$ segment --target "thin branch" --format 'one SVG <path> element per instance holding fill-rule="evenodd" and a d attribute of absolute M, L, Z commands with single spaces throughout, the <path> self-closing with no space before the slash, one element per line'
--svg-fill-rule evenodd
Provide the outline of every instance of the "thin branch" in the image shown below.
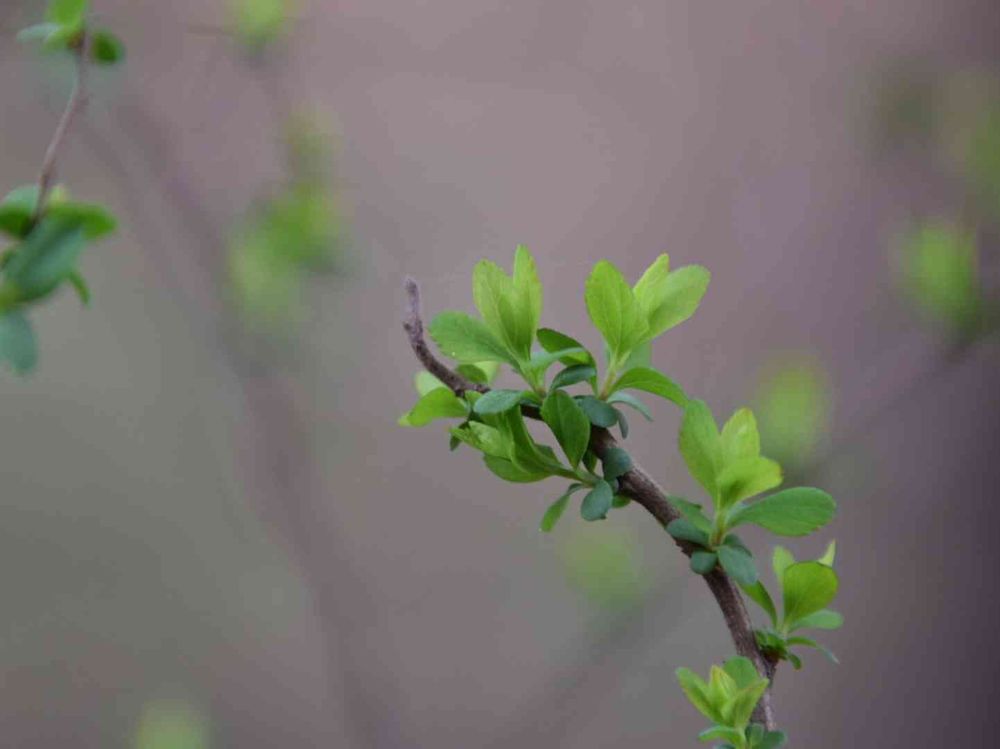
<path fill-rule="evenodd" d="M 85 107 L 89 97 L 88 88 L 88 63 L 91 41 L 89 32 L 85 29 L 82 33 L 78 44 L 74 51 L 76 73 L 72 92 L 52 138 L 46 150 L 38 179 L 39 193 L 34 217 L 36 222 L 42 215 L 55 180 L 58 156 L 74 121 Z"/>
<path fill-rule="evenodd" d="M 761 674 L 773 679 L 776 664 L 764 656 L 757 644 L 752 622 L 739 589 L 730 577 L 718 568 L 704 577 L 723 614 L 738 654 L 750 659 Z M 420 314 L 420 295 L 417 283 L 408 277 L 405 283 L 407 298 L 407 316 L 404 322 L 404 328 L 416 357 L 426 369 L 459 395 L 471 390 L 487 392 L 488 388 L 471 382 L 452 370 L 435 356 L 428 346 L 423 334 L 423 324 Z M 619 492 L 645 508 L 663 527 L 682 516 L 669 502 L 663 489 L 636 463 L 622 478 Z M 590 448 L 600 457 L 619 445 L 607 429 L 592 427 Z M 769 690 L 763 696 L 755 709 L 753 719 L 772 731 L 776 728 Z M 685 555 L 690 556 L 695 549 L 689 543 L 676 542 Z M 536 418 L 538 413 L 533 410 L 525 414 Z"/>

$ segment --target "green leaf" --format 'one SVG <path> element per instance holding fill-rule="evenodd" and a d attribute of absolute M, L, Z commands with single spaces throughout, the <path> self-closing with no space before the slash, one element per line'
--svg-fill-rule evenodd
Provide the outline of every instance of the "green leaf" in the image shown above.
<path fill-rule="evenodd" d="M 789 646 L 797 645 L 807 647 L 818 650 L 824 654 L 833 663 L 839 665 L 839 660 L 834 653 L 824 646 L 809 638 L 798 636 L 796 637 L 789 637 L 786 641 Z"/>
<path fill-rule="evenodd" d="M 613 492 L 610 485 L 605 481 L 598 481 L 590 492 L 585 496 L 581 505 L 581 514 L 585 521 L 594 521 L 605 518 L 607 513 L 611 509 L 613 498 Z"/>
<path fill-rule="evenodd" d="M 80 220 L 64 219 L 47 216 L 43 218 L 16 249 L 13 255 L 4 268 L 4 294 L 12 296 L 20 301 L 30 301 L 50 294 L 74 269 L 79 255 L 85 244 L 85 236 Z"/>
<path fill-rule="evenodd" d="M 772 598 L 766 588 L 759 579 L 753 585 L 741 585 L 741 587 L 748 597 L 759 605 L 768 615 L 771 621 L 772 626 L 778 627 L 778 620 L 776 608 Z"/>
<path fill-rule="evenodd" d="M 59 24 L 48 22 L 33 25 L 21 30 L 16 37 L 19 42 L 25 42 L 44 41 L 54 33 L 59 31 L 63 28 Z"/>
<path fill-rule="evenodd" d="M 629 424 L 624 412 L 616 408 L 617 420 L 621 435 L 623 439 L 627 439 L 629 432 Z"/>
<path fill-rule="evenodd" d="M 724 466 L 717 476 L 717 484 L 721 500 L 720 506 L 724 508 L 730 507 L 738 502 L 779 486 L 783 479 L 781 468 L 775 461 L 759 456 L 758 457 L 739 459 Z"/>
<path fill-rule="evenodd" d="M 465 418 L 468 414 L 468 405 L 447 388 L 439 388 L 430 391 L 419 399 L 412 409 L 399 420 L 400 426 L 419 427 L 424 426 L 438 419 L 451 418 Z"/>
<path fill-rule="evenodd" d="M 518 245 L 515 252 L 513 268 L 513 284 L 517 295 L 516 306 L 519 312 L 526 316 L 525 326 L 530 329 L 529 346 L 534 339 L 541 317 L 543 302 L 543 288 L 538 276 L 535 261 L 531 254 L 525 246 Z"/>
<path fill-rule="evenodd" d="M 637 398 L 626 392 L 616 392 L 607 398 L 607 403 L 622 403 L 633 408 L 643 415 L 648 421 L 652 421 L 653 417 L 648 407 Z"/>
<path fill-rule="evenodd" d="M 828 546 L 823 556 L 819 559 L 817 561 L 828 566 L 833 567 L 836 554 L 836 541 L 831 541 Z"/>
<path fill-rule="evenodd" d="M 582 396 L 576 398 L 578 404 L 587 416 L 591 423 L 598 427 L 609 428 L 617 422 L 618 416 L 616 410 L 605 402 L 598 399 L 592 396 Z"/>
<path fill-rule="evenodd" d="M 564 513 L 572 494 L 585 486 L 582 484 L 571 484 L 565 492 L 554 502 L 550 505 L 543 516 L 540 525 L 540 530 L 545 533 L 550 533 Z"/>
<path fill-rule="evenodd" d="M 776 579 L 781 583 L 785 570 L 795 562 L 793 555 L 785 548 L 779 545 L 774 548 L 772 559 L 772 566 Z"/>
<path fill-rule="evenodd" d="M 565 334 L 555 330 L 541 327 L 536 333 L 538 342 L 546 351 L 553 352 L 579 348 L 584 352 L 566 355 L 560 360 L 565 365 L 584 364 L 595 365 L 594 358 L 582 345 L 579 341 Z"/>
<path fill-rule="evenodd" d="M 578 347 L 576 348 L 570 348 L 552 352 L 543 351 L 532 354 L 529 360 L 522 366 L 525 376 L 540 378 L 548 369 L 553 364 L 564 359 L 569 356 L 585 353 L 584 349 Z"/>
<path fill-rule="evenodd" d="M 25 374 L 33 370 L 37 363 L 38 354 L 36 340 L 30 323 L 22 313 L 16 311 L 12 311 L 0 316 L 0 361 L 4 361 L 18 374 Z"/>
<path fill-rule="evenodd" d="M 562 467 L 552 450 L 546 446 L 537 444 L 526 427 L 522 413 L 520 409 L 512 409 L 496 416 L 502 421 L 503 429 L 509 437 L 513 444 L 513 448 L 509 457 L 513 463 L 526 471 L 533 473 L 546 473 L 551 475 L 559 471 Z"/>
<path fill-rule="evenodd" d="M 814 457 L 820 441 L 828 427 L 830 407 L 830 387 L 828 374 L 812 359 L 801 359 L 784 363 L 763 381 L 759 389 L 757 410 L 764 453 L 784 463 L 802 468 Z"/>
<path fill-rule="evenodd" d="M 695 708 L 710 720 L 716 723 L 724 722 L 721 714 L 709 696 L 709 685 L 695 673 L 686 668 L 678 668 L 675 672 L 676 677 L 688 699 Z"/>
<path fill-rule="evenodd" d="M 418 395 L 422 396 L 433 390 L 443 388 L 448 389 L 439 379 L 425 370 L 421 370 L 414 375 L 414 385 Z"/>
<path fill-rule="evenodd" d="M 703 298 L 710 280 L 710 273 L 701 266 L 687 266 L 669 273 L 669 258 L 662 254 L 642 276 L 635 287 L 635 296 L 639 303 L 646 319 L 648 327 L 647 338 L 654 338 L 692 316 Z"/>
<path fill-rule="evenodd" d="M 781 731 L 767 731 L 762 739 L 753 749 L 778 749 L 786 743 L 787 737 L 785 733 Z"/>
<path fill-rule="evenodd" d="M 612 447 L 607 450 L 602 458 L 603 474 L 605 480 L 610 482 L 622 476 L 632 468 L 633 463 L 631 458 L 627 452 L 623 449 L 618 447 Z"/>
<path fill-rule="evenodd" d="M 436 316 L 429 326 L 429 333 L 443 353 L 447 356 L 461 362 L 474 363 L 485 361 L 505 362 L 514 365 L 514 360 L 502 344 L 482 322 L 464 313 L 455 311 L 445 311 Z"/>
<path fill-rule="evenodd" d="M 743 689 L 754 684 L 759 681 L 761 677 L 753 664 L 748 658 L 741 656 L 736 656 L 729 659 L 723 664 L 723 668 L 733 679 L 739 689 Z"/>
<path fill-rule="evenodd" d="M 734 728 L 719 725 L 715 725 L 702 731 L 698 735 L 699 741 L 706 742 L 716 740 L 725 740 L 736 746 L 742 745 L 743 737 L 743 733 Z"/>
<path fill-rule="evenodd" d="M 103 29 L 97 31 L 92 35 L 91 48 L 91 59 L 98 64 L 107 65 L 114 65 L 122 61 L 125 56 L 125 46 L 121 39 L 111 32 Z"/>
<path fill-rule="evenodd" d="M 479 422 L 470 421 L 461 427 L 452 428 L 450 432 L 452 437 L 488 455 L 506 459 L 510 453 L 512 445 L 498 429 Z"/>
<path fill-rule="evenodd" d="M 107 209 L 100 205 L 54 200 L 48 204 L 45 211 L 46 217 L 56 218 L 79 222 L 87 239 L 94 240 L 101 238 L 116 231 L 118 225 L 117 220 Z"/>
<path fill-rule="evenodd" d="M 728 523 L 729 527 L 736 527 L 742 524 L 753 523 L 782 536 L 802 536 L 813 532 L 827 524 L 835 514 L 836 504 L 828 494 L 816 488 L 799 487 L 784 490 L 741 508 L 732 514 Z"/>
<path fill-rule="evenodd" d="M 758 576 L 752 557 L 740 549 L 726 545 L 722 545 L 717 548 L 720 563 L 725 571 L 738 583 L 746 586 L 750 586 L 757 582 Z"/>
<path fill-rule="evenodd" d="M 456 371 L 467 379 L 478 384 L 490 384 L 495 378 L 499 370 L 499 363 L 490 361 L 473 364 L 461 364 L 456 367 Z"/>
<path fill-rule="evenodd" d="M 784 625 L 786 632 L 796 628 L 800 620 L 827 607 L 836 595 L 838 588 L 838 578 L 833 569 L 817 562 L 803 562 L 790 565 L 784 572 L 782 579 L 784 598 Z"/>
<path fill-rule="evenodd" d="M 612 392 L 628 389 L 636 389 L 662 397 L 684 408 L 687 404 L 688 398 L 678 384 L 655 369 L 648 367 L 635 367 L 623 373 L 614 384 L 612 388 Z"/>
<path fill-rule="evenodd" d="M 553 433 L 566 455 L 571 467 L 575 469 L 587 448 L 590 439 L 591 427 L 588 417 L 572 397 L 559 389 L 546 396 L 541 409 L 541 416 Z"/>
<path fill-rule="evenodd" d="M 15 239 L 24 239 L 30 230 L 37 204 L 39 189 L 37 185 L 27 185 L 12 190 L 0 203 L 0 229 Z"/>
<path fill-rule="evenodd" d="M 666 531 L 674 538 L 680 541 L 686 541 L 703 546 L 708 546 L 709 534 L 699 528 L 689 520 L 681 518 L 673 521 L 666 526 Z"/>
<path fill-rule="evenodd" d="M 593 366 L 585 364 L 576 364 L 568 367 L 557 374 L 553 380 L 550 387 L 551 390 L 568 387 L 583 381 L 589 380 L 597 376 L 597 371 Z"/>
<path fill-rule="evenodd" d="M 76 291 L 81 302 L 85 306 L 89 306 L 91 298 L 91 293 L 87 282 L 79 271 L 73 269 L 67 279 Z"/>
<path fill-rule="evenodd" d="M 716 553 L 710 551 L 700 550 L 695 552 L 691 555 L 690 562 L 691 570 L 697 574 L 701 575 L 705 575 L 711 572 L 715 568 L 717 561 L 717 557 Z"/>
<path fill-rule="evenodd" d="M 503 480 L 515 483 L 531 483 L 543 480 L 552 474 L 545 471 L 534 471 L 525 469 L 516 465 L 511 460 L 489 455 L 484 455 L 484 461 L 488 469 Z"/>
<path fill-rule="evenodd" d="M 497 265 L 489 260 L 482 260 L 475 267 L 473 275 L 473 293 L 475 304 L 488 328 L 517 361 L 527 361 L 531 355 L 531 344 L 535 336 L 533 308 L 528 302 L 529 291 L 523 288 L 519 290 L 514 280 Z M 529 273 L 522 261 L 521 279 L 523 284 Z"/>
<path fill-rule="evenodd" d="M 47 21 L 63 26 L 78 26 L 82 24 L 88 9 L 88 0 L 49 0 L 46 16 Z"/>
<path fill-rule="evenodd" d="M 813 629 L 832 630 L 839 629 L 843 624 L 843 616 L 838 612 L 827 609 L 826 608 L 801 618 L 795 623 L 795 630 L 804 629 Z"/>
<path fill-rule="evenodd" d="M 728 465 L 739 461 L 758 458 L 760 454 L 760 440 L 755 418 L 752 412 L 746 408 L 741 408 L 735 412 L 725 424 L 720 434 L 723 465 Z"/>
<path fill-rule="evenodd" d="M 612 507 L 617 509 L 622 508 L 627 506 L 631 503 L 631 499 L 625 495 L 616 494 L 613 499 L 612 503 Z"/>
<path fill-rule="evenodd" d="M 480 415 L 502 413 L 518 406 L 524 396 L 523 391 L 516 390 L 496 389 L 483 394 L 474 404 L 473 411 Z"/>
<path fill-rule="evenodd" d="M 612 367 L 618 366 L 633 348 L 645 339 L 646 327 L 644 316 L 631 289 L 622 274 L 608 261 L 599 261 L 586 281 L 585 297 L 589 315 L 594 325 L 602 335 L 609 348 Z"/>
<path fill-rule="evenodd" d="M 722 714 L 727 719 L 726 723 L 741 730 L 746 727 L 759 700 L 766 690 L 769 683 L 767 679 L 761 677 L 759 680 L 739 690 L 722 708 Z"/>
<path fill-rule="evenodd" d="M 709 408 L 702 400 L 690 400 L 686 406 L 679 436 L 679 448 L 690 473 L 705 489 L 715 499 L 718 493 L 716 477 L 721 463 L 721 443 L 717 426 Z"/>
<path fill-rule="evenodd" d="M 671 496 L 667 499 L 683 514 L 684 518 L 691 522 L 694 526 L 706 533 L 711 533 L 712 523 L 705 515 L 700 504 L 690 502 L 679 497 Z"/>

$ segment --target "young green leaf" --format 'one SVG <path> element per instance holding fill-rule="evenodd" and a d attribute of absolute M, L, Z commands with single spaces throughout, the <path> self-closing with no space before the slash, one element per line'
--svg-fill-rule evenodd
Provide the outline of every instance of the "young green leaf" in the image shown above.
<path fill-rule="evenodd" d="M 0 229 L 15 239 L 23 239 L 28 233 L 31 228 L 33 219 L 37 204 L 39 189 L 37 185 L 26 185 L 17 188 L 8 193 L 0 204 Z"/>
<path fill-rule="evenodd" d="M 17 248 L 10 260 L 4 267 L 3 298 L 13 297 L 21 301 L 30 301 L 47 295 L 63 282 L 72 271 L 85 244 L 85 234 L 80 220 L 45 217 L 28 235 Z"/>
<path fill-rule="evenodd" d="M 599 427 L 609 428 L 615 424 L 618 420 L 618 414 L 616 410 L 605 402 L 598 399 L 592 396 L 581 396 L 576 399 L 578 404 L 587 416 L 591 423 Z"/>
<path fill-rule="evenodd" d="M 475 267 L 473 277 L 473 291 L 474 301 L 487 327 L 503 344 L 512 357 L 519 361 L 527 361 L 531 354 L 531 344 L 535 337 L 533 307 L 524 303 L 525 295 L 519 293 L 514 281 L 496 264 L 488 260 L 481 260 Z M 528 271 L 522 269 L 522 276 L 526 276 Z"/>
<path fill-rule="evenodd" d="M 716 477 L 721 463 L 721 448 L 720 437 L 716 423 L 707 405 L 701 400 L 690 400 L 686 406 L 679 436 L 679 448 L 690 473 L 705 489 L 715 499 L 718 493 Z"/>
<path fill-rule="evenodd" d="M 613 492 L 610 485 L 605 481 L 598 481 L 590 492 L 585 496 L 581 505 L 581 514 L 585 521 L 593 521 L 605 518 L 612 505 L 613 497 Z"/>
<path fill-rule="evenodd" d="M 641 307 L 648 325 L 647 338 L 654 338 L 692 316 L 701 301 L 710 280 L 710 273 L 702 266 L 687 266 L 669 273 L 669 261 L 667 255 L 661 255 L 644 274 L 635 287 L 635 296 Z"/>
<path fill-rule="evenodd" d="M 502 413 L 518 406 L 523 398 L 523 391 L 516 390 L 496 389 L 482 395 L 474 404 L 473 411 L 480 415 Z"/>
<path fill-rule="evenodd" d="M 36 365 L 38 356 L 36 340 L 30 323 L 20 312 L 12 311 L 0 316 L 0 361 L 5 362 L 18 374 L 25 374 L 31 371 Z"/>
<path fill-rule="evenodd" d="M 673 521 L 667 525 L 666 530 L 672 537 L 680 541 L 686 541 L 703 546 L 708 546 L 709 534 L 699 528 L 689 520 L 681 518 Z"/>
<path fill-rule="evenodd" d="M 616 392 L 607 398 L 607 403 L 620 403 L 628 405 L 643 415 L 649 421 L 653 420 L 652 414 L 648 407 L 637 398 L 626 392 Z"/>
<path fill-rule="evenodd" d="M 752 412 L 746 408 L 741 408 L 734 413 L 723 427 L 720 437 L 723 463 L 727 465 L 743 460 L 757 458 L 760 454 L 760 440 L 755 418 Z"/>
<path fill-rule="evenodd" d="M 543 351 L 532 354 L 529 360 L 522 365 L 522 370 L 526 377 L 540 379 L 552 364 L 565 359 L 570 356 L 579 355 L 585 353 L 584 349 L 578 347 L 565 349 L 553 352 Z"/>
<path fill-rule="evenodd" d="M 744 737 L 742 732 L 732 727 L 717 725 L 711 727 L 702 731 L 698 735 L 699 741 L 706 742 L 716 740 L 724 740 L 729 742 L 734 746 L 741 746 L 743 742 Z"/>
<path fill-rule="evenodd" d="M 517 305 L 528 320 L 525 324 L 530 330 L 529 347 L 534 338 L 540 322 L 543 304 L 543 288 L 538 276 L 535 261 L 531 254 L 525 246 L 518 245 L 515 252 L 513 268 L 513 283 L 517 297 Z"/>
<path fill-rule="evenodd" d="M 506 459 L 510 453 L 512 445 L 498 429 L 479 422 L 471 421 L 458 428 L 452 428 L 450 432 L 453 438 L 457 439 L 484 453 L 484 454 Z"/>
<path fill-rule="evenodd" d="M 772 559 L 772 566 L 776 579 L 781 583 L 785 571 L 788 567 L 795 563 L 794 557 L 790 551 L 779 545 L 774 548 Z"/>
<path fill-rule="evenodd" d="M 565 492 L 554 502 L 547 509 L 540 523 L 540 530 L 545 533 L 550 533 L 564 513 L 572 494 L 585 486 L 581 484 L 571 484 Z"/>
<path fill-rule="evenodd" d="M 620 477 L 632 469 L 632 460 L 628 453 L 622 448 L 614 447 L 607 450 L 604 455 L 602 462 L 604 480 L 610 482 Z"/>
<path fill-rule="evenodd" d="M 786 734 L 781 731 L 767 731 L 763 737 L 752 749 L 779 749 L 784 746 L 787 740 Z"/>
<path fill-rule="evenodd" d="M 554 390 L 567 387 L 596 377 L 597 371 L 593 366 L 585 364 L 576 364 L 568 367 L 557 374 L 551 384 L 550 389 Z"/>
<path fill-rule="evenodd" d="M 741 587 L 748 597 L 759 605 L 767 614 L 770 619 L 772 626 L 778 627 L 778 620 L 776 608 L 772 598 L 767 590 L 761 581 L 757 580 L 753 585 L 741 585 Z"/>
<path fill-rule="evenodd" d="M 67 278 L 70 284 L 72 285 L 78 296 L 82 305 L 89 306 L 91 298 L 91 293 L 88 285 L 81 273 L 77 270 L 72 270 Z"/>
<path fill-rule="evenodd" d="M 717 559 L 717 553 L 703 550 L 699 550 L 694 552 L 691 556 L 690 561 L 691 570 L 696 574 L 705 575 L 711 572 L 716 567 Z"/>
<path fill-rule="evenodd" d="M 726 464 L 718 474 L 717 483 L 721 501 L 720 507 L 729 508 L 738 502 L 779 486 L 783 479 L 781 468 L 776 462 L 760 456 L 738 459 L 734 462 Z"/>
<path fill-rule="evenodd" d="M 16 39 L 20 42 L 29 42 L 44 41 L 57 32 L 58 32 L 64 27 L 55 23 L 47 22 L 33 25 L 21 30 L 17 35 Z"/>
<path fill-rule="evenodd" d="M 824 554 L 818 561 L 822 564 L 832 567 L 833 566 L 836 554 L 836 541 L 830 541 Z"/>
<path fill-rule="evenodd" d="M 800 562 L 792 565 L 785 569 L 782 579 L 784 599 L 784 626 L 787 632 L 796 628 L 800 620 L 825 608 L 835 598 L 838 588 L 838 578 L 833 569 L 817 562 Z"/>
<path fill-rule="evenodd" d="M 594 325 L 602 335 L 609 349 L 612 366 L 619 366 L 631 350 L 644 340 L 647 326 L 642 312 L 631 289 L 618 269 L 606 261 L 600 261 L 594 268 L 586 283 L 585 297 L 589 315 Z"/>
<path fill-rule="evenodd" d="M 430 322 L 429 331 L 431 337 L 445 355 L 458 361 L 468 363 L 475 363 L 483 361 L 493 361 L 514 364 L 514 360 L 503 345 L 482 322 L 464 313 L 455 311 L 447 311 L 439 314 Z"/>
<path fill-rule="evenodd" d="M 687 668 L 678 668 L 675 673 L 683 691 L 694 707 L 706 717 L 715 723 L 720 723 L 724 722 L 720 711 L 710 696 L 708 684 L 696 674 Z"/>
<path fill-rule="evenodd" d="M 68 221 L 78 221 L 83 230 L 85 237 L 89 240 L 96 240 L 116 231 L 118 224 L 117 219 L 107 209 L 100 205 L 54 200 L 46 207 L 46 217 L 64 219 Z"/>
<path fill-rule="evenodd" d="M 679 385 L 655 369 L 647 367 L 635 367 L 623 373 L 614 384 L 612 388 L 612 392 L 630 389 L 641 390 L 664 398 L 684 408 L 689 400 Z"/>
<path fill-rule="evenodd" d="M 584 348 L 580 342 L 573 338 L 556 330 L 541 327 L 536 333 L 537 339 L 542 348 L 550 352 L 564 351 L 571 349 L 582 349 L 583 353 L 565 354 L 560 361 L 565 365 L 570 366 L 576 364 L 588 364 L 594 367 L 595 363 L 593 356 Z"/>
<path fill-rule="evenodd" d="M 827 609 L 823 609 L 803 617 L 799 618 L 795 624 L 794 630 L 805 629 L 813 629 L 832 630 L 839 629 L 843 624 L 843 616 L 838 612 Z"/>
<path fill-rule="evenodd" d="M 741 656 L 736 656 L 727 660 L 723 665 L 723 670 L 732 677 L 739 689 L 743 689 L 756 683 L 761 677 L 753 664 L 748 658 Z"/>
<path fill-rule="evenodd" d="M 680 511 L 683 516 L 697 528 L 707 533 L 711 533 L 712 523 L 705 515 L 700 504 L 692 503 L 679 497 L 671 496 L 667 499 Z"/>
<path fill-rule="evenodd" d="M 717 550 L 719 561 L 725 571 L 738 583 L 745 586 L 752 586 L 758 579 L 757 571 L 751 556 L 744 551 L 728 545 L 720 545 Z"/>
<path fill-rule="evenodd" d="M 573 398 L 561 390 L 557 390 L 546 396 L 541 409 L 541 416 L 553 433 L 563 450 L 572 468 L 576 468 L 587 448 L 590 438 L 591 426 L 588 417 Z"/>
<path fill-rule="evenodd" d="M 514 464 L 511 460 L 489 455 L 484 455 L 484 462 L 488 469 L 503 480 L 515 483 L 531 483 L 540 481 L 552 474 L 546 471 L 536 471 L 528 470 Z"/>
<path fill-rule="evenodd" d="M 46 16 L 47 21 L 64 26 L 80 26 L 83 22 L 89 6 L 88 0 L 49 0 Z"/>
<path fill-rule="evenodd" d="M 760 678 L 755 682 L 739 690 L 722 708 L 723 717 L 726 718 L 726 723 L 742 731 L 748 724 L 754 709 L 767 688 L 769 681 L 765 678 Z"/>
<path fill-rule="evenodd" d="M 813 532 L 827 524 L 835 514 L 836 504 L 830 496 L 818 489 L 802 487 L 783 490 L 739 509 L 729 519 L 729 527 L 733 528 L 750 522 L 777 534 L 787 536 L 802 536 Z"/>
<path fill-rule="evenodd" d="M 810 638 L 798 636 L 796 637 L 789 637 L 786 642 L 790 646 L 797 645 L 807 647 L 818 650 L 824 654 L 833 663 L 839 665 L 839 660 L 834 653 L 824 646 L 815 641 Z"/>
<path fill-rule="evenodd" d="M 419 399 L 412 409 L 398 421 L 401 426 L 419 427 L 424 426 L 438 419 L 451 418 L 465 418 L 468 414 L 468 405 L 447 388 L 439 388 L 430 391 Z"/>
<path fill-rule="evenodd" d="M 421 370 L 414 375 L 414 385 L 418 395 L 423 396 L 433 390 L 447 387 L 436 377 L 425 370 Z"/>

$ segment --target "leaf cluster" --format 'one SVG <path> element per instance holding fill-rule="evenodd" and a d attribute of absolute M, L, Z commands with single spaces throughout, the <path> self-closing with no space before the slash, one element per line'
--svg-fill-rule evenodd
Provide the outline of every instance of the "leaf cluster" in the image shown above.
<path fill-rule="evenodd" d="M 701 741 L 723 741 L 717 746 L 727 749 L 774 749 L 783 745 L 786 740 L 785 734 L 779 731 L 766 731 L 762 725 L 750 723 L 753 711 L 770 682 L 759 674 L 750 660 L 743 657 L 733 657 L 720 666 L 712 666 L 707 682 L 689 669 L 677 668 L 676 676 L 688 700 L 714 725 L 698 734 Z"/>
<path fill-rule="evenodd" d="M 101 28 L 93 29 L 88 28 L 87 18 L 89 10 L 89 0 L 50 0 L 47 7 L 45 21 L 26 28 L 18 33 L 18 40 L 24 42 L 40 42 L 43 50 L 47 52 L 69 52 L 78 54 L 84 45 L 85 38 L 89 37 L 88 48 L 88 62 L 100 65 L 116 65 L 124 59 L 126 53 L 125 46 L 119 37 L 109 30 Z"/>

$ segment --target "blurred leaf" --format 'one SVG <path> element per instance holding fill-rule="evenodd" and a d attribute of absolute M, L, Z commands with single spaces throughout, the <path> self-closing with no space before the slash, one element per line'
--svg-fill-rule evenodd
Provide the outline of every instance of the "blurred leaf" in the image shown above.
<path fill-rule="evenodd" d="M 30 301 L 47 295 L 63 282 L 74 269 L 79 255 L 85 244 L 86 237 L 83 222 L 77 218 L 64 218 L 45 216 L 32 230 L 16 249 L 3 269 L 4 281 L 0 294 L 5 299 L 14 298 L 19 301 Z"/>
<path fill-rule="evenodd" d="M 569 584 L 595 605 L 604 609 L 621 610 L 633 605 L 645 595 L 648 589 L 650 577 L 643 570 L 640 553 L 641 547 L 626 528 L 602 524 L 598 527 L 591 524 L 579 523 L 568 528 L 571 532 L 563 540 L 559 548 L 560 556 Z"/>
<path fill-rule="evenodd" d="M 977 251 L 973 237 L 942 221 L 931 221 L 918 226 L 901 239 L 898 252 L 899 280 L 904 292 L 920 314 L 930 321 L 942 324 L 961 333 L 968 333 L 981 322 L 982 298 L 979 277 Z"/>
<path fill-rule="evenodd" d="M 23 239 L 28 233 L 31 227 L 33 217 L 36 209 L 39 191 L 37 184 L 32 184 L 19 187 L 9 192 L 0 204 L 0 229 L 15 239 Z"/>
<path fill-rule="evenodd" d="M 292 8 L 290 0 L 230 0 L 230 10 L 232 21 L 237 39 L 252 53 L 258 53 L 281 39 L 287 31 L 291 17 Z"/>
<path fill-rule="evenodd" d="M 36 342 L 32 328 L 28 320 L 20 312 L 12 311 L 0 316 L 0 361 L 4 361 L 18 374 L 26 374 L 36 367 L 38 354 Z"/>
<path fill-rule="evenodd" d="M 207 718 L 190 704 L 184 702 L 158 700 L 147 703 L 142 710 L 133 745 L 135 749 L 207 749 L 210 745 L 210 732 Z"/>
<path fill-rule="evenodd" d="M 91 43 L 91 56 L 94 62 L 104 65 L 114 65 L 122 61 L 126 55 L 125 46 L 121 39 L 111 32 L 103 29 L 93 33 Z"/>
<path fill-rule="evenodd" d="M 764 378 L 758 390 L 756 411 L 764 453 L 790 466 L 802 467 L 812 459 L 820 442 L 828 427 L 830 404 L 830 388 L 827 375 L 819 365 L 807 357 L 798 357 L 780 363 Z"/>
<path fill-rule="evenodd" d="M 81 303 L 85 306 L 89 306 L 91 299 L 91 293 L 88 285 L 81 273 L 77 270 L 73 270 L 68 277 L 69 282 L 77 293 Z"/>
<path fill-rule="evenodd" d="M 88 0 L 49 0 L 47 8 L 46 18 L 49 22 L 63 26 L 80 26 L 83 22 L 89 6 Z"/>

